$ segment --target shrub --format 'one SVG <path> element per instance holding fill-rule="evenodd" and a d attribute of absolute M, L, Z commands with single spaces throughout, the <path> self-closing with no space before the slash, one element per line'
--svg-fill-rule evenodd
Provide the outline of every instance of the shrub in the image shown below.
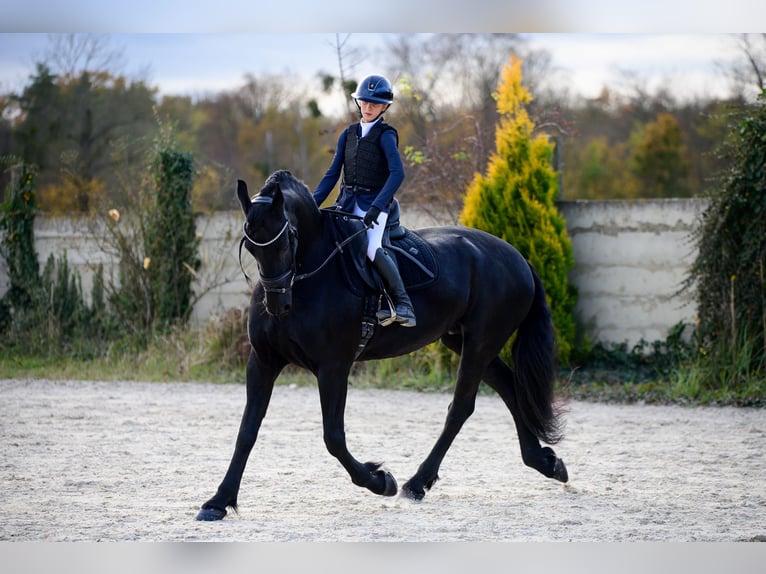
<path fill-rule="evenodd" d="M 191 208 L 191 195 L 194 170 L 191 154 L 180 152 L 166 147 L 159 150 L 154 163 L 154 172 L 156 184 L 156 202 L 150 215 L 145 240 L 147 261 L 146 268 L 151 284 L 156 319 L 160 325 L 167 326 L 177 322 L 185 323 L 191 314 L 193 297 L 192 282 L 201 263 L 197 253 L 199 242 L 196 232 L 194 215 Z"/>
<path fill-rule="evenodd" d="M 15 165 L 11 168 L 12 177 L 6 199 L 0 206 L 0 253 L 6 262 L 10 284 L 9 289 L 2 301 L 4 320 L 0 321 L 0 331 L 3 322 L 8 323 L 13 312 L 27 308 L 32 304 L 32 293 L 38 283 L 39 275 L 39 266 L 34 244 L 34 221 L 37 213 L 36 196 L 36 168 L 23 163 Z"/>
<path fill-rule="evenodd" d="M 571 241 L 568 236 L 565 221 L 554 204 L 558 193 L 558 177 L 552 166 L 553 146 L 544 135 L 534 135 L 535 127 L 524 107 L 533 98 L 522 85 L 521 60 L 513 59 L 511 65 L 505 67 L 496 96 L 500 119 L 496 131 L 496 149 L 490 158 L 486 175 L 477 174 L 468 189 L 461 218 L 462 224 L 484 230 L 505 240 L 516 247 L 534 266 L 542 280 L 551 309 L 555 328 L 559 361 L 568 362 L 575 335 L 573 311 L 576 300 L 576 289 L 568 283 L 568 273 L 574 264 Z"/>
<path fill-rule="evenodd" d="M 754 104 L 735 115 L 736 121 L 729 138 L 718 153 L 729 162 L 729 169 L 721 175 L 719 185 L 710 192 L 710 200 L 695 234 L 698 252 L 685 285 L 695 287 L 699 318 L 696 335 L 702 352 L 708 354 L 712 360 L 730 364 L 744 345 L 748 348 L 749 368 L 754 371 L 762 370 L 766 351 L 766 214 L 766 91 Z"/>

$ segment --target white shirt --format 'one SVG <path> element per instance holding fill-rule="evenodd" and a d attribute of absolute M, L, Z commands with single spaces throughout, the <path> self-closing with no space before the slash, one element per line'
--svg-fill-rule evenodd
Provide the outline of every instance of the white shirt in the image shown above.
<path fill-rule="evenodd" d="M 376 123 L 380 120 L 379 116 L 375 121 L 367 123 L 368 122 L 360 121 L 361 131 L 361 137 L 365 137 Z"/>

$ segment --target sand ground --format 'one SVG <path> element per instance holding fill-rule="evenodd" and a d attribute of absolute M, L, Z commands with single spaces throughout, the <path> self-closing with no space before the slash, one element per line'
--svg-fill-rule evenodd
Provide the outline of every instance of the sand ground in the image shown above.
<path fill-rule="evenodd" d="M 728 408 L 571 403 L 566 418 L 566 437 L 555 449 L 567 465 L 571 481 L 565 486 L 523 466 L 511 417 L 497 396 L 479 396 L 475 411 L 445 458 L 436 487 L 419 504 L 399 497 L 383 498 L 353 485 L 344 470 L 324 449 L 317 389 L 278 385 L 247 468 L 239 497 L 240 511 L 215 524 L 194 521 L 198 506 L 214 493 L 229 462 L 244 401 L 244 386 L 191 383 L 87 382 L 0 379 L 0 541 L 340 541 L 344 542 L 415 541 L 735 542 L 766 539 L 766 410 Z M 401 485 L 415 471 L 440 432 L 450 395 L 350 388 L 345 421 L 349 448 L 358 459 L 384 461 Z"/>

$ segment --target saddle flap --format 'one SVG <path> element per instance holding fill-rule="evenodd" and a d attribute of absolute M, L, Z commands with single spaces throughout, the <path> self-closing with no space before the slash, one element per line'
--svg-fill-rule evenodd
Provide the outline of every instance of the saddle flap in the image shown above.
<path fill-rule="evenodd" d="M 434 282 L 438 275 L 438 263 L 429 245 L 413 231 L 399 225 L 398 205 L 395 201 L 396 208 L 385 233 L 383 241 L 384 247 L 394 254 L 405 288 L 409 290 L 422 288 Z M 352 241 L 343 250 L 341 257 L 343 274 L 350 289 L 359 296 L 370 290 L 377 292 L 382 292 L 382 281 L 367 258 L 367 236 L 362 233 L 357 240 Z M 365 226 L 361 219 L 354 215 L 331 208 L 322 210 L 331 222 L 332 240 L 336 246 Z"/>

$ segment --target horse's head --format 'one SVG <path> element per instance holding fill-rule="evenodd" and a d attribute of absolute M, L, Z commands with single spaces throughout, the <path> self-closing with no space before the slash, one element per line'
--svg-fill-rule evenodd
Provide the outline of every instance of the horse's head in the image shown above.
<path fill-rule="evenodd" d="M 285 209 L 285 200 L 278 180 L 272 177 L 258 194 L 251 199 L 245 181 L 238 180 L 237 195 L 245 215 L 243 244 L 256 260 L 259 270 L 260 280 L 265 292 L 265 305 L 268 312 L 273 315 L 280 316 L 289 312 L 292 302 L 292 286 L 296 270 L 297 233 Z"/>

